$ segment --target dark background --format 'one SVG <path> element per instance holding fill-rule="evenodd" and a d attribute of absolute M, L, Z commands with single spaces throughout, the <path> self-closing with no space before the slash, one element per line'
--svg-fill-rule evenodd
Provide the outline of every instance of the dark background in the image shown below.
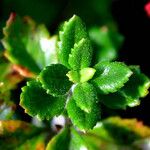
<path fill-rule="evenodd" d="M 149 1 L 139 0 L 116 0 L 113 4 L 112 10 L 114 18 L 117 21 L 120 32 L 125 36 L 125 40 L 120 52 L 120 61 L 124 61 L 128 64 L 139 65 L 141 66 L 142 73 L 143 72 L 150 77 L 150 57 L 149 59 L 150 53 L 150 17 L 147 16 L 145 10 L 144 12 L 144 8 L 145 4 Z M 149 95 L 141 101 L 141 105 L 123 112 L 122 113 L 123 116 L 135 117 L 135 116 L 141 120 L 144 120 L 145 123 L 150 125 L 150 95 Z"/>
<path fill-rule="evenodd" d="M 119 31 L 125 38 L 125 40 L 122 47 L 121 47 L 119 60 L 127 63 L 128 64 L 136 65 L 140 65 L 143 72 L 150 77 L 150 66 L 149 68 L 150 60 L 149 56 L 150 46 L 150 16 L 149 18 L 144 10 L 144 7 L 148 0 L 112 0 L 111 9 L 108 10 L 112 12 L 114 18 L 118 25 Z M 40 23 L 42 22 L 47 25 L 51 33 L 55 33 L 55 29 L 56 29 L 61 21 L 64 21 L 68 17 L 72 16 L 73 13 L 77 13 L 78 15 L 82 16 L 83 20 L 89 25 L 93 23 L 100 25 L 101 21 L 105 16 L 98 17 L 90 4 L 93 2 L 89 0 L 70 0 L 72 1 L 66 0 L 8 0 L 0 0 L 0 26 L 4 25 L 6 20 L 8 17 L 10 12 L 14 11 L 18 13 L 18 14 L 22 16 L 27 15 L 31 16 L 33 19 Z M 127 111 L 120 111 L 121 116 L 126 117 L 135 117 L 139 119 L 139 120 L 143 120 L 145 124 L 150 124 L 150 95 L 149 95 L 141 101 L 141 105 L 137 107 L 133 108 L 128 108 Z M 82 9 L 82 14 L 78 11 L 78 7 Z M 106 15 L 106 19 L 107 18 L 111 17 Z M 94 0 L 97 1 L 99 0 Z"/>

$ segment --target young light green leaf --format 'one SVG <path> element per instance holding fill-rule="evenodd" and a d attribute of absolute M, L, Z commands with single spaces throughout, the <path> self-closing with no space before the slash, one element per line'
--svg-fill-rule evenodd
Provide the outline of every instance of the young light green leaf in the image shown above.
<path fill-rule="evenodd" d="M 49 66 L 48 66 L 42 70 L 39 76 L 39 79 L 42 84 L 43 88 L 47 90 L 46 91 L 50 94 L 54 95 L 55 96 L 63 95 L 67 93 L 71 87 L 72 83 L 69 80 L 66 75 L 67 74 L 69 70 L 64 66 L 60 64 L 53 64 Z"/>
<path fill-rule="evenodd" d="M 33 80 L 34 81 L 27 82 L 27 86 L 23 87 L 22 89 L 20 105 L 25 109 L 25 112 L 32 116 L 36 116 L 40 119 L 46 119 L 48 120 L 54 116 L 56 116 L 60 115 L 63 111 L 65 106 L 65 102 L 66 98 L 61 96 L 62 97 L 54 97 L 51 95 L 46 93 L 46 90 L 42 88 L 41 84 L 37 81 Z"/>
<path fill-rule="evenodd" d="M 67 105 L 67 111 L 70 118 L 74 125 L 76 126 L 80 129 L 84 131 L 87 130 L 92 129 L 96 124 L 98 120 L 100 120 L 101 115 L 100 112 L 100 108 L 96 105 L 94 105 L 90 113 L 85 112 L 79 108 L 76 104 L 75 100 L 72 98 L 71 97 Z"/>
<path fill-rule="evenodd" d="M 74 83 L 82 83 L 86 82 L 91 79 L 92 79 L 92 78 L 94 75 L 96 71 L 94 68 L 83 68 L 83 69 L 79 71 L 75 70 L 73 70 L 69 71 L 66 75 L 68 76 L 69 80 L 73 82 Z"/>
<path fill-rule="evenodd" d="M 130 80 L 126 83 L 124 87 L 120 89 L 121 94 L 125 96 L 128 100 L 129 98 L 128 105 L 133 107 L 134 106 L 140 103 L 139 100 L 139 98 L 145 97 L 148 93 L 148 90 L 150 86 L 150 82 L 149 78 L 142 73 L 141 72 L 139 67 L 137 66 L 132 66 L 130 67 L 133 73 L 133 74 L 130 78 Z"/>
<path fill-rule="evenodd" d="M 90 66 L 92 58 L 92 49 L 90 41 L 87 39 L 82 38 L 78 43 L 75 43 L 74 48 L 71 49 L 71 54 L 70 52 L 68 61 L 70 66 L 72 70 L 80 70 L 82 69 Z"/>
<path fill-rule="evenodd" d="M 61 132 L 60 130 L 60 133 L 59 133 L 51 139 L 46 148 L 46 150 L 71 150 L 69 149 L 70 137 L 70 132 L 68 128 L 64 128 Z"/>
<path fill-rule="evenodd" d="M 92 84 L 86 82 L 84 83 L 79 83 L 75 88 L 73 92 L 73 99 L 74 99 L 76 103 L 79 108 L 87 113 L 90 113 L 92 111 L 94 104 L 95 106 L 98 100 L 96 90 Z"/>
<path fill-rule="evenodd" d="M 7 56 L 9 60 L 16 64 L 19 64 L 23 66 L 28 68 L 31 71 L 35 73 L 39 73 L 42 68 L 50 64 L 51 63 L 55 63 L 57 62 L 56 55 L 56 38 L 50 39 L 50 36 L 48 31 L 44 25 L 36 25 L 30 18 L 26 17 L 22 19 L 18 16 L 12 13 L 8 21 L 7 22 L 6 26 L 3 31 L 4 33 L 3 44 L 6 50 Z"/>
<path fill-rule="evenodd" d="M 92 79 L 92 78 L 94 75 L 96 71 L 94 68 L 82 68 L 84 69 L 80 70 L 80 82 L 82 83 L 87 81 L 91 79 Z"/>
<path fill-rule="evenodd" d="M 74 15 L 69 21 L 64 23 L 63 29 L 64 30 L 60 31 L 59 35 L 60 41 L 58 44 L 59 48 L 59 58 L 62 64 L 69 68 L 70 68 L 70 66 L 68 62 L 69 56 L 70 53 L 71 55 L 71 49 L 74 48 L 75 43 L 77 44 L 82 38 L 86 39 L 88 38 L 85 26 L 81 19 L 77 16 Z"/>
<path fill-rule="evenodd" d="M 93 43 L 95 49 L 94 53 L 95 63 L 97 63 L 101 61 L 111 61 L 116 59 L 118 55 L 118 51 L 123 41 L 123 36 L 119 34 L 115 29 L 115 31 L 108 27 L 108 26 L 104 26 L 100 28 L 99 27 L 95 28 L 97 27 L 92 28 L 89 30 L 89 34 L 90 38 Z"/>
<path fill-rule="evenodd" d="M 96 86 L 100 93 L 102 93 L 106 94 L 115 92 L 119 89 L 124 86 L 124 84 L 128 81 L 130 76 L 131 76 L 132 72 L 124 63 L 116 62 L 101 62 L 95 66 L 96 72 L 95 76 L 93 78 L 92 83 Z"/>
<path fill-rule="evenodd" d="M 79 71 L 72 70 L 70 71 L 65 75 L 70 79 L 68 80 L 74 83 L 79 83 L 80 81 L 80 75 Z"/>

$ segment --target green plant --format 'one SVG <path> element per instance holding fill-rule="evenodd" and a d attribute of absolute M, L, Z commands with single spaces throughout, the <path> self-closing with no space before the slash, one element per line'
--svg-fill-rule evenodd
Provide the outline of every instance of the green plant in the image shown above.
<path fill-rule="evenodd" d="M 6 50 L 5 55 L 14 65 L 22 71 L 21 74 L 28 78 L 27 84 L 22 89 L 20 105 L 25 109 L 25 112 L 33 117 L 36 117 L 42 120 L 50 120 L 55 116 L 64 115 L 67 121 L 65 128 L 50 141 L 46 149 L 49 150 L 58 150 L 60 144 L 65 145 L 60 149 L 83 150 L 88 149 L 92 150 L 97 149 L 104 144 L 106 147 L 103 149 L 109 149 L 113 147 L 119 148 L 121 145 L 126 146 L 136 147 L 135 141 L 150 136 L 150 129 L 141 125 L 140 129 L 147 132 L 144 134 L 140 133 L 133 128 L 138 124 L 136 120 L 122 120 L 119 118 L 112 118 L 104 120 L 101 120 L 101 104 L 111 109 L 126 109 L 127 106 L 132 107 L 140 104 L 140 98 L 145 97 L 148 93 L 148 89 L 150 85 L 149 78 L 143 74 L 138 66 L 128 66 L 121 62 L 113 61 L 116 57 L 117 53 L 116 50 L 123 38 L 120 35 L 116 34 L 107 27 L 103 27 L 99 30 L 96 28 L 90 29 L 89 35 L 85 25 L 79 17 L 74 15 L 70 20 L 64 23 L 58 37 L 56 36 L 50 37 L 49 33 L 44 25 L 37 25 L 28 17 L 22 19 L 14 14 L 11 15 L 4 30 L 5 37 L 3 38 L 2 42 Z M 32 139 L 18 148 L 23 149 L 28 145 L 30 149 L 35 149 L 37 145 L 36 143 L 41 143 L 42 147 L 47 135 L 47 130 L 34 127 L 34 131 L 31 125 L 21 122 L 13 123 L 15 122 L 9 122 L 8 124 L 15 124 L 12 130 L 6 122 L 1 122 L 0 137 L 2 134 L 2 138 L 7 138 L 7 132 L 11 132 L 11 138 L 13 138 L 12 145 L 7 147 L 7 149 L 14 147 L 18 144 L 21 145 L 25 139 L 32 138 Z M 3 70 L 9 69 L 12 64 L 6 63 L 5 60 L 2 64 Z M 21 143 L 14 142 L 20 133 L 22 138 L 19 142 Z M 21 76 L 18 82 L 18 78 L 15 79 L 14 86 L 24 78 Z M 4 75 L 9 73 L 9 71 L 1 75 L 1 79 L 6 80 Z M 102 126 L 93 127 L 99 122 L 104 125 Z M 9 94 L 8 90 L 4 90 L 2 95 Z M 124 135 L 127 137 L 127 141 L 122 140 Z M 19 68 L 21 66 L 25 67 L 25 70 Z M 32 148 L 30 142 L 35 143 Z M 10 85 L 9 89 L 13 89 L 14 87 Z M 37 134 L 40 138 L 34 138 Z M 4 149 L 6 145 L 1 144 Z M 24 126 L 29 130 L 24 130 Z M 25 131 L 21 133 L 21 128 Z M 97 37 L 101 39 L 99 42 Z M 115 138 L 119 138 L 116 142 Z M 34 133 L 30 132 L 31 129 Z M 105 145 L 109 142 L 108 146 Z"/>

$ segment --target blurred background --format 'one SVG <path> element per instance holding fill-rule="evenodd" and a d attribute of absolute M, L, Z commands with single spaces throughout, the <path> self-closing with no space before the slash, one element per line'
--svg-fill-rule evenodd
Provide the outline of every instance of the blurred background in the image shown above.
<path fill-rule="evenodd" d="M 76 14 L 80 16 L 86 24 L 88 29 L 94 26 L 99 26 L 99 27 L 107 25 L 114 30 L 116 30 L 124 36 L 124 41 L 119 51 L 119 61 L 123 61 L 129 64 L 136 65 L 140 65 L 142 72 L 150 77 L 150 57 L 149 59 L 150 43 L 149 39 L 150 33 L 150 19 L 144 10 L 144 6 L 149 1 L 145 0 L 85 0 L 26 0 L 0 0 L 0 38 L 4 37 L 3 36 L 2 31 L 2 27 L 5 26 L 5 23 L 9 16 L 10 12 L 15 12 L 21 16 L 27 15 L 32 17 L 37 23 L 41 23 L 46 24 L 51 34 L 55 34 L 59 25 L 65 20 L 69 18 L 74 14 Z M 133 118 L 135 117 L 139 119 L 139 120 L 143 120 L 145 124 L 150 125 L 150 94 L 142 101 L 140 106 L 133 108 L 128 108 L 127 111 L 118 111 L 122 117 L 129 117 Z"/>

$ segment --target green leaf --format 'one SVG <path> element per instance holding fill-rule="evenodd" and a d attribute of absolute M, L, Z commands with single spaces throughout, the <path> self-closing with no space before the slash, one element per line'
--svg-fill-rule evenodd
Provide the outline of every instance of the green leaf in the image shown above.
<path fill-rule="evenodd" d="M 68 128 L 64 128 L 63 130 L 51 139 L 46 148 L 46 150 L 69 150 L 70 136 L 70 132 Z"/>
<path fill-rule="evenodd" d="M 34 81 L 27 82 L 27 86 L 23 87 L 22 89 L 20 105 L 25 109 L 25 112 L 32 116 L 36 116 L 41 119 L 46 119 L 48 120 L 54 116 L 56 116 L 60 115 L 63 111 L 65 106 L 65 102 L 66 98 L 64 97 L 54 97 L 51 95 L 46 93 L 46 90 L 42 88 L 41 84 L 37 81 L 33 80 Z"/>
<path fill-rule="evenodd" d="M 119 92 L 114 92 L 116 93 L 112 93 L 105 95 L 101 95 L 103 94 L 99 95 L 99 97 L 102 103 L 106 105 L 108 107 L 112 109 L 125 109 L 128 104 L 128 99 Z"/>
<path fill-rule="evenodd" d="M 83 135 L 79 135 L 81 134 L 72 127 L 71 130 L 71 137 L 70 146 L 70 150 L 94 150 L 92 149 L 91 149 L 91 145 L 88 143 L 87 142 L 82 136 Z"/>
<path fill-rule="evenodd" d="M 133 74 L 130 78 L 130 80 L 126 83 L 124 87 L 120 89 L 120 93 L 125 96 L 128 100 L 128 105 L 134 107 L 132 106 L 137 106 L 135 105 L 139 104 L 139 98 L 145 97 L 148 93 L 148 90 L 150 86 L 150 82 L 149 78 L 142 73 L 141 72 L 139 67 L 137 66 L 132 66 L 130 67 L 133 73 Z"/>
<path fill-rule="evenodd" d="M 116 62 L 101 62 L 95 66 L 96 72 L 95 76 L 93 78 L 92 83 L 96 86 L 100 93 L 102 93 L 106 94 L 115 92 L 119 89 L 124 86 L 124 84 L 128 81 L 130 76 L 131 76 L 132 72 L 124 63 Z"/>
<path fill-rule="evenodd" d="M 70 68 L 70 66 L 68 62 L 69 57 L 69 53 L 70 55 L 73 47 L 74 49 L 75 44 L 79 43 L 79 41 L 81 41 L 84 37 L 84 39 L 88 39 L 88 37 L 85 26 L 81 19 L 77 16 L 74 15 L 69 21 L 64 23 L 63 29 L 64 30 L 60 31 L 59 35 L 60 41 L 58 44 L 59 48 L 59 58 L 62 64 L 69 68 Z M 85 40 L 86 42 L 88 41 L 86 40 Z"/>
<path fill-rule="evenodd" d="M 92 28 L 89 30 L 89 34 L 90 38 L 93 43 L 95 50 L 94 55 L 95 59 L 95 63 L 98 63 L 100 61 L 111 61 L 116 59 L 118 55 L 118 51 L 123 41 L 123 36 L 121 35 L 116 31 L 112 30 L 113 29 L 106 27 L 108 26 L 104 26 L 100 28 L 96 27 Z"/>
<path fill-rule="evenodd" d="M 60 64 L 53 64 L 49 66 L 48 66 L 42 70 L 39 76 L 40 82 L 41 82 L 44 89 L 46 89 L 46 91 L 50 94 L 51 94 L 55 96 L 63 95 L 67 93 L 71 87 L 72 84 L 68 79 L 66 75 L 69 70 L 64 66 Z"/>
<path fill-rule="evenodd" d="M 38 134 L 43 130 L 41 129 L 36 127 L 28 123 L 21 121 L 14 121 L 8 120 L 10 121 L 0 121 L 0 148 L 5 150 L 9 150 L 14 149 L 19 145 L 24 143 L 24 142 L 30 138 L 32 138 L 32 137 L 37 135 Z"/>
<path fill-rule="evenodd" d="M 71 54 L 69 54 L 69 59 L 68 61 L 70 66 L 72 70 L 80 70 L 82 69 L 90 66 L 92 57 L 92 49 L 90 41 L 87 39 L 82 38 L 78 43 L 75 43 L 74 48 L 71 49 Z"/>
<path fill-rule="evenodd" d="M 79 108 L 86 112 L 89 113 L 92 111 L 93 107 L 97 102 L 98 100 L 96 90 L 93 86 L 92 84 L 86 82 L 84 83 L 79 83 L 74 89 L 73 94 L 73 98 L 75 101 L 78 107 L 81 107 Z"/>
<path fill-rule="evenodd" d="M 99 95 L 100 98 L 102 103 L 103 103 L 108 107 L 114 109 L 125 109 L 127 105 L 128 106 L 133 107 L 139 105 L 140 103 L 139 99 L 142 97 L 145 97 L 148 93 L 148 91 L 150 84 L 149 78 L 143 74 L 141 72 L 138 66 L 131 66 L 130 69 L 131 69 L 133 73 L 128 82 L 117 92 L 106 95 Z"/>
<path fill-rule="evenodd" d="M 50 64 L 50 63 L 54 63 L 58 61 L 55 57 L 55 60 L 54 58 L 56 54 L 55 49 L 56 39 L 50 39 L 50 37 L 49 33 L 44 25 L 36 25 L 30 18 L 26 17 L 22 19 L 14 14 L 11 14 L 9 19 L 7 22 L 6 26 L 3 31 L 4 33 L 3 44 L 6 50 L 8 59 L 12 62 L 16 64 L 19 64 L 23 66 L 28 68 L 31 71 L 35 73 L 39 73 L 42 68 Z"/>
<path fill-rule="evenodd" d="M 100 113 L 100 109 L 97 105 L 93 106 L 93 107 L 90 113 L 85 112 L 79 108 L 76 104 L 75 100 L 72 98 L 71 97 L 67 105 L 67 111 L 70 118 L 74 125 L 75 125 L 80 129 L 84 131 L 87 130 L 92 129 L 96 124 L 98 120 L 100 120 L 101 115 Z"/>

